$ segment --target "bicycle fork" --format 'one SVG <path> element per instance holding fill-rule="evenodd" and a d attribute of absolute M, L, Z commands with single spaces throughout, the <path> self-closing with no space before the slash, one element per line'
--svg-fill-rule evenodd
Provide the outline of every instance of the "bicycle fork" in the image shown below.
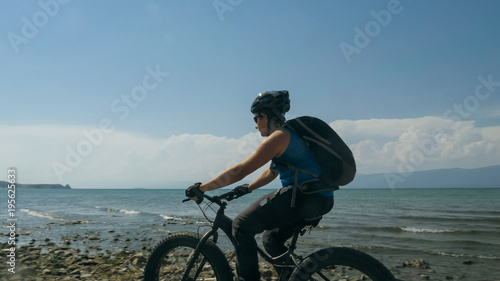
<path fill-rule="evenodd" d="M 211 237 L 213 237 L 212 241 L 216 244 L 218 239 L 218 230 L 220 229 L 227 235 L 232 243 L 232 234 L 231 232 L 232 220 L 224 215 L 225 206 L 225 202 L 217 212 L 216 217 L 213 222 L 212 229 L 203 235 L 198 244 L 195 250 L 190 257 L 187 264 L 186 269 L 182 277 L 182 281 L 188 281 L 195 280 L 201 272 L 207 260 L 208 259 L 204 256 L 196 273 L 194 278 L 189 278 L 189 274 L 200 254 L 202 248 Z"/>
<path fill-rule="evenodd" d="M 207 259 L 204 255 L 193 278 L 189 278 L 189 274 L 195 263 L 197 261 L 201 251 L 201 249 L 205 244 L 209 238 L 213 236 L 214 237 L 213 241 L 216 242 L 218 237 L 217 229 L 215 226 L 213 229 L 205 234 L 199 242 L 194 251 L 190 256 L 188 260 L 187 266 L 182 278 L 182 281 L 187 281 L 196 280 L 196 279 L 203 269 L 204 266 L 207 260 Z"/>

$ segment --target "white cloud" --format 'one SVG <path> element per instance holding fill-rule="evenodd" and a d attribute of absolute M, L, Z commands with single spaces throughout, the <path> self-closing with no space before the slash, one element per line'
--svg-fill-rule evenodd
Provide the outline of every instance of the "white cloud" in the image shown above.
<path fill-rule="evenodd" d="M 0 152 L 3 157 L 0 161 L 0 167 L 6 171 L 10 167 L 17 167 L 19 183 L 54 183 L 69 184 L 75 187 L 121 187 L 168 186 L 175 182 L 188 182 L 205 181 L 244 159 L 256 148 L 262 139 L 256 132 L 236 139 L 206 135 L 188 135 L 172 136 L 166 139 L 157 139 L 128 132 L 113 131 L 105 133 L 99 129 L 79 126 L 0 126 Z"/>
<path fill-rule="evenodd" d="M 500 164 L 500 127 L 490 127 L 484 128 L 476 127 L 473 121 L 453 121 L 444 119 L 440 117 L 424 117 L 412 119 L 378 119 L 353 121 L 349 120 L 339 120 L 330 124 L 345 140 L 351 147 L 355 155 L 360 173 L 403 172 L 434 169 L 459 167 L 464 168 L 474 168 Z"/>
<path fill-rule="evenodd" d="M 18 171 L 18 180 L 22 183 L 54 183 L 69 184 L 76 188 L 93 187 L 146 187 L 151 186 L 178 187 L 174 183 L 190 183 L 207 180 L 246 158 L 258 145 L 262 139 L 258 133 L 252 133 L 237 139 L 207 135 L 186 135 L 172 136 L 166 139 L 159 139 L 128 132 L 115 131 L 105 133 L 95 128 L 78 126 L 55 126 L 0 126 L 0 168 L 6 172 L 9 167 L 16 167 Z M 425 117 L 412 119 L 339 120 L 330 124 L 338 132 L 351 147 L 355 155 L 359 173 L 398 172 L 405 172 L 410 169 L 419 170 L 460 167 L 471 168 L 500 164 L 500 126 L 492 127 L 476 127 L 472 121 L 453 122 L 439 117 Z M 245 182 L 255 179 L 259 172 L 248 178 Z"/>

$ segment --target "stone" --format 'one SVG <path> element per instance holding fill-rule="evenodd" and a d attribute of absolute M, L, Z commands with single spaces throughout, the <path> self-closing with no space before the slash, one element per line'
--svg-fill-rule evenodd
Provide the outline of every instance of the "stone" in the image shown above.
<path fill-rule="evenodd" d="M 429 268 L 428 263 L 426 262 L 422 259 L 416 259 L 412 261 L 407 261 L 404 263 L 403 264 L 404 267 L 408 267 L 425 268 Z"/>
<path fill-rule="evenodd" d="M 131 264 L 135 266 L 139 264 L 143 264 L 147 262 L 147 260 L 146 256 L 142 253 L 137 253 L 139 254 L 135 254 L 131 259 Z"/>
<path fill-rule="evenodd" d="M 37 271 L 35 270 L 37 269 L 29 268 L 22 268 L 24 269 L 19 270 L 19 274 L 23 276 L 35 276 Z"/>
<path fill-rule="evenodd" d="M 42 272 L 43 275 L 50 275 L 51 274 L 51 270 L 47 268 L 45 268 Z"/>

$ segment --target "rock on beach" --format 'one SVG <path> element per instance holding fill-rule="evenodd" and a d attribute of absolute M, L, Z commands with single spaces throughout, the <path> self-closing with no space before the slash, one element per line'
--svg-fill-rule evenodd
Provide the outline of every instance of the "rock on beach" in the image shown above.
<path fill-rule="evenodd" d="M 0 264 L 0 280 L 37 280 L 125 280 L 142 280 L 143 268 L 147 258 L 145 254 L 132 251 L 124 251 L 113 254 L 106 253 L 102 253 L 95 255 L 91 255 L 83 253 L 78 249 L 72 248 L 65 246 L 55 246 L 52 242 L 45 245 L 25 245 L 16 249 L 16 262 L 15 273 L 8 272 L 8 264 L 4 263 Z M 3 249 L 7 248 L 6 243 L 1 245 Z"/>

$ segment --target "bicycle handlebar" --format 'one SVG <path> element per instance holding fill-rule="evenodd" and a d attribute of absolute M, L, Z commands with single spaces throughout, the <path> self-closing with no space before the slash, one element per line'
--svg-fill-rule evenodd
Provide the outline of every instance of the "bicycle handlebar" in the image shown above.
<path fill-rule="evenodd" d="M 211 196 L 204 194 L 203 195 L 206 199 L 213 203 L 220 204 L 218 205 L 222 204 L 222 200 L 231 201 L 240 197 L 244 195 L 239 196 L 236 194 L 234 190 L 230 190 L 230 191 L 220 195 L 216 196 Z M 183 203 L 186 202 L 190 201 L 192 199 L 187 198 L 182 201 Z"/>

